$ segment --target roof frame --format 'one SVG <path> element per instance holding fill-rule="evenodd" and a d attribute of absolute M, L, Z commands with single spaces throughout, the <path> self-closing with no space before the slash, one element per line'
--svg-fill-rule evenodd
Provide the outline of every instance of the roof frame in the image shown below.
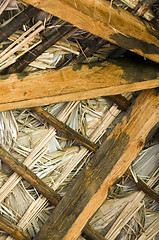
<path fill-rule="evenodd" d="M 25 2 L 52 14 L 76 26 L 109 41 L 138 54 L 158 63 L 159 63 L 159 42 L 157 38 L 151 32 L 155 32 L 154 28 L 153 31 L 148 22 L 142 20 L 138 17 L 133 15 L 127 11 L 123 9 L 113 5 L 109 2 L 104 0 L 97 0 L 99 1 L 91 0 L 53 0 L 23 0 Z"/>

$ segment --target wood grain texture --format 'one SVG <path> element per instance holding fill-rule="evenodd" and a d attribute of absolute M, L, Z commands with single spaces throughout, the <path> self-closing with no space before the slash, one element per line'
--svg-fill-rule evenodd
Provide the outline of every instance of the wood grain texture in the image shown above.
<path fill-rule="evenodd" d="M 133 63 L 132 61 L 125 59 L 114 60 L 96 64 L 88 65 L 78 65 L 78 68 L 70 66 L 59 70 L 54 70 L 42 71 L 31 73 L 24 73 L 0 76 L 0 111 L 4 111 L 13 109 L 40 106 L 63 101 L 69 101 L 93 98 L 100 96 L 114 95 L 128 92 L 159 87 L 159 72 L 158 65 L 145 62 L 143 63 Z"/>
<path fill-rule="evenodd" d="M 60 202 L 49 219 L 43 226 L 41 230 L 33 240 L 73 240 L 77 239 L 86 223 L 101 205 L 107 196 L 108 189 L 118 178 L 122 176 L 130 164 L 137 156 L 143 147 L 147 135 L 151 129 L 159 120 L 159 96 L 155 90 L 148 90 L 142 92 L 137 98 L 134 104 L 127 112 L 124 116 L 121 122 L 118 123 L 111 134 L 97 151 L 94 156 L 87 165 L 81 172 L 77 178 L 73 187 L 71 188 Z"/>
<path fill-rule="evenodd" d="M 139 17 L 134 16 L 129 12 L 115 6 L 111 6 L 110 2 L 103 0 L 75 0 L 53 0 L 24 0 L 25 2 L 37 7 L 69 22 L 76 26 L 107 40 L 116 44 L 126 49 L 130 50 L 139 54 L 147 58 L 159 63 L 159 41 L 155 36 L 150 33 L 150 26 L 146 26 Z"/>
<path fill-rule="evenodd" d="M 55 206 L 59 203 L 60 199 L 60 196 L 56 194 L 52 188 L 51 188 L 46 184 L 34 173 L 27 167 L 16 159 L 9 153 L 0 145 L 0 159 L 6 164 L 14 171 L 23 178 L 29 183 L 33 186 Z"/>
<path fill-rule="evenodd" d="M 0 229 L 4 231 L 10 235 L 16 240 L 31 240 L 31 237 L 29 235 L 16 225 L 12 223 L 7 221 L 4 217 L 0 216 Z"/>

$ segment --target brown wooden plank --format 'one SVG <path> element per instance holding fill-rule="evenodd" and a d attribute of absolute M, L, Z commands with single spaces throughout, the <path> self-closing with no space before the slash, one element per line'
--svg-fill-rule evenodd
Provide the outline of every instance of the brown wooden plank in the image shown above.
<path fill-rule="evenodd" d="M 27 181 L 33 186 L 49 200 L 52 204 L 56 206 L 60 200 L 60 196 L 56 194 L 52 188 L 51 188 L 46 184 L 35 174 L 27 167 L 16 159 L 9 153 L 0 145 L 0 159 L 6 164 L 14 171 Z"/>
<path fill-rule="evenodd" d="M 30 109 L 35 113 L 41 118 L 45 120 L 45 122 L 47 122 L 53 126 L 53 127 L 67 135 L 70 139 L 74 140 L 81 144 L 91 151 L 96 151 L 98 148 L 97 144 L 96 144 L 92 142 L 87 138 L 80 134 L 76 131 L 71 128 L 61 121 L 57 119 L 57 118 L 50 114 L 42 108 L 40 107 L 37 107 Z"/>
<path fill-rule="evenodd" d="M 85 99 L 118 94 L 152 88 L 159 87 L 159 72 L 158 65 L 144 62 L 142 63 L 133 63 L 132 61 L 125 59 L 118 60 L 109 60 L 111 61 L 96 64 L 88 65 L 79 65 L 77 69 L 71 66 L 58 70 L 41 71 L 32 73 L 11 74 L 13 75 L 0 76 L 0 111 L 4 111 L 12 109 L 40 106 L 61 101 L 68 101 Z"/>
<path fill-rule="evenodd" d="M 0 229 L 4 231 L 10 235 L 16 240 L 31 240 L 31 237 L 25 232 L 20 228 L 14 224 L 10 222 L 7 221 L 4 217 L 0 216 Z"/>
<path fill-rule="evenodd" d="M 111 134 L 97 151 L 94 156 L 87 165 L 81 172 L 77 178 L 73 187 L 71 188 L 60 202 L 49 219 L 43 226 L 40 232 L 34 239 L 49 240 L 71 240 L 77 239 L 86 223 L 101 205 L 107 196 L 108 189 L 118 178 L 122 176 L 130 164 L 136 157 L 143 147 L 147 135 L 151 129 L 159 120 L 159 96 L 155 90 L 148 90 L 142 92 L 138 97 L 133 105 L 125 115 L 120 123 L 118 123 Z"/>
<path fill-rule="evenodd" d="M 130 13 L 120 8 L 111 6 L 111 3 L 105 0 L 91 1 L 93 0 L 53 0 L 23 0 L 26 2 L 41 9 L 50 13 L 71 23 L 78 27 L 116 44 L 126 49 L 130 50 L 139 54 L 154 61 L 159 63 L 159 41 L 155 36 L 151 34 L 149 30 L 150 26 L 147 27 L 141 20 L 139 17 L 134 16 Z"/>

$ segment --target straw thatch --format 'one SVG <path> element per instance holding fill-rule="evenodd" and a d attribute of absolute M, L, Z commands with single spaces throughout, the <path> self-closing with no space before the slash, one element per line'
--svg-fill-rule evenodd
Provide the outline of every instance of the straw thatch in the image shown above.
<path fill-rule="evenodd" d="M 39 10 L 36 14 L 30 17 L 29 21 L 24 19 L 23 24 L 18 28 L 6 39 L 0 43 L 0 67 L 1 75 L 9 73 L 39 71 L 43 69 L 59 69 L 68 65 L 78 66 L 81 62 L 90 65 L 94 62 L 102 61 L 109 58 L 133 57 L 135 60 L 138 56 L 133 55 L 127 50 L 76 27 L 48 13 Z M 15 109 L 14 111 L 0 112 L 0 144 L 14 157 L 29 168 L 50 187 L 63 197 L 71 187 L 84 165 L 87 165 L 93 154 L 85 147 L 70 139 L 41 118 L 31 109 Z M 145 181 L 146 185 L 157 194 L 158 190 L 159 164 L 159 139 L 155 131 L 150 136 L 143 150 L 133 162 L 129 168 L 135 183 L 128 178 L 128 174 L 123 175 L 109 190 L 108 196 L 104 203 L 89 221 L 90 226 L 101 234 L 106 239 L 134 240 L 151 239 L 157 240 L 159 236 L 159 215 L 157 202 L 137 186 L 137 177 Z M 5 219 L 21 228 L 31 237 L 34 238 L 55 208 L 51 203 L 30 184 L 1 161 L 0 166 L 0 213 Z M 70 127 L 100 146 L 104 140 L 110 133 L 123 114 L 113 99 L 102 97 L 80 101 L 58 103 L 45 106 L 44 109 L 52 115 L 65 123 Z M 110 2 L 110 9 L 112 4 L 116 4 L 124 9 L 149 21 L 156 28 L 154 19 L 158 19 L 158 13 L 159 5 L 158 1 L 148 1 L 116 0 Z M 21 2 L 14 0 L 1 0 L 0 5 L 0 31 L 6 34 L 3 30 L 7 26 L 12 27 L 12 21 L 15 15 L 19 16 L 28 6 Z M 128 93 L 123 95 L 130 103 L 134 101 L 138 93 Z M 6 231 L 0 230 L 0 240 L 13 239 Z M 78 239 L 87 239 L 84 233 Z"/>

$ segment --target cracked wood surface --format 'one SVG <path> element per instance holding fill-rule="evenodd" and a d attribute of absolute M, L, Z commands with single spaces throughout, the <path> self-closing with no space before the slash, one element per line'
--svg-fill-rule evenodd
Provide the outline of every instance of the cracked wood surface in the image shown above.
<path fill-rule="evenodd" d="M 105 62 L 88 65 L 79 65 L 75 67 L 70 66 L 59 70 L 51 70 L 28 73 L 23 73 L 0 76 L 0 111 L 4 111 L 13 109 L 35 107 L 63 101 L 70 101 L 94 98 L 100 96 L 108 96 L 134 91 L 159 87 L 159 72 L 158 65 L 145 62 L 141 63 L 138 62 L 134 63 L 132 61 L 125 59 L 121 59 L 119 60 L 112 60 Z"/>
<path fill-rule="evenodd" d="M 153 35 L 150 33 L 155 30 L 150 27 L 149 23 L 143 22 L 140 18 L 133 15 L 127 11 L 116 6 L 111 6 L 111 3 L 105 0 L 97 0 L 99 1 L 91 0 L 53 0 L 24 0 L 25 2 L 52 14 L 69 22 L 78 27 L 98 36 L 116 44 L 124 48 L 134 52 L 151 60 L 159 63 L 159 42 L 156 36 L 157 32 Z"/>
<path fill-rule="evenodd" d="M 119 177 L 121 177 L 131 163 L 137 156 L 143 147 L 146 137 L 152 128 L 156 125 L 159 120 L 159 96 L 156 90 L 146 90 L 139 95 L 133 105 L 126 113 L 123 117 L 121 122 L 118 123 L 110 135 L 97 151 L 94 156 L 84 168 L 78 176 L 74 184 L 60 202 L 49 219 L 43 226 L 39 233 L 34 239 L 35 240 L 41 239 L 42 240 L 73 240 L 77 239 L 87 222 L 104 201 L 107 195 L 108 189 Z"/>

